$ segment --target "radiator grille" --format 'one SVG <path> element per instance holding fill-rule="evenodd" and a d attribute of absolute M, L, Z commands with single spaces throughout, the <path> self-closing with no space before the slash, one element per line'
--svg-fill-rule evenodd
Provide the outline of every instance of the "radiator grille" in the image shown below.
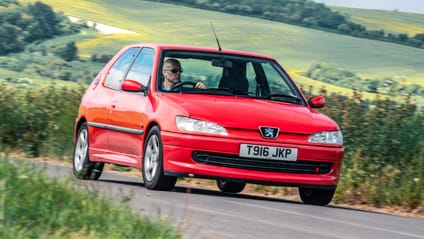
<path fill-rule="evenodd" d="M 330 172 L 332 165 L 331 163 L 323 162 L 301 161 L 292 162 L 275 160 L 244 158 L 232 155 L 219 154 L 215 154 L 202 152 L 194 152 L 193 157 L 194 161 L 203 164 L 226 167 L 268 172 L 294 173 L 305 174 L 326 174 Z"/>

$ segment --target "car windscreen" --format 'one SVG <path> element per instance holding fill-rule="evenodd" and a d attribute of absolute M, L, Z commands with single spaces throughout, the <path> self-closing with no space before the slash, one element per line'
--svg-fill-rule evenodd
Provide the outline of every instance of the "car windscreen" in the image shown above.
<path fill-rule="evenodd" d="M 300 93 L 292 81 L 281 67 L 273 60 L 255 57 L 251 57 L 238 55 L 222 54 L 204 52 L 174 51 L 164 51 L 160 68 L 163 67 L 165 61 L 171 59 L 179 63 L 181 69 L 179 83 L 170 88 L 165 89 L 162 82 L 158 83 L 160 90 L 168 92 L 174 92 L 196 94 L 211 94 L 248 97 L 287 102 L 304 105 L 305 103 Z M 202 82 L 205 88 L 196 88 L 197 83 Z M 164 79 L 163 74 L 157 79 Z"/>

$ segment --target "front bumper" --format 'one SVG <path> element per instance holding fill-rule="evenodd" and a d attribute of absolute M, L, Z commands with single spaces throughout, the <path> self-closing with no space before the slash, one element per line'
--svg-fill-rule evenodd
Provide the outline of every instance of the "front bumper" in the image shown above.
<path fill-rule="evenodd" d="M 207 178 L 222 178 L 239 181 L 278 185 L 322 187 L 335 188 L 338 183 L 342 159 L 344 152 L 343 147 L 328 147 L 309 145 L 305 145 L 285 144 L 267 141 L 242 140 L 222 137 L 186 134 L 162 131 L 164 169 L 166 174 L 177 176 L 189 176 Z M 248 144 L 258 144 L 283 147 L 298 148 L 298 160 L 294 162 L 278 161 L 274 160 L 241 158 L 238 156 L 241 143 Z"/>

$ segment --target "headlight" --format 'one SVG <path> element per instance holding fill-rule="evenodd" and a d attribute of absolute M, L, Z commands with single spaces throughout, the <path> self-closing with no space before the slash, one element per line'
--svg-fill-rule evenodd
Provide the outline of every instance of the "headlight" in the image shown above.
<path fill-rule="evenodd" d="M 333 144 L 342 145 L 343 143 L 343 137 L 341 131 L 329 131 L 325 132 L 321 132 L 314 134 L 312 134 L 309 138 L 308 142 L 315 143 Z"/>
<path fill-rule="evenodd" d="M 223 135 L 228 135 L 228 134 L 224 127 L 221 126 L 217 124 L 209 122 L 186 117 L 182 116 L 177 116 L 176 119 L 176 125 L 179 130 L 191 132 L 205 133 Z"/>

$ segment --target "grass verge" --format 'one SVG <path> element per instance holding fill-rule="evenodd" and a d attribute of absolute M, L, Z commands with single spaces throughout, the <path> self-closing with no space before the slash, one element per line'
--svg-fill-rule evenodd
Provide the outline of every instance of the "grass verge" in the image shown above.
<path fill-rule="evenodd" d="M 71 186 L 68 182 L 56 181 L 45 176 L 43 171 L 31 168 L 23 164 L 14 166 L 3 158 L 0 161 L 0 238 L 8 239 L 23 238 L 44 238 L 48 239 L 61 238 L 144 238 L 180 238 L 180 236 L 167 221 L 154 221 L 134 213 L 124 204 L 119 205 L 113 204 L 105 199 L 100 198 L 95 192 L 85 193 Z"/>

